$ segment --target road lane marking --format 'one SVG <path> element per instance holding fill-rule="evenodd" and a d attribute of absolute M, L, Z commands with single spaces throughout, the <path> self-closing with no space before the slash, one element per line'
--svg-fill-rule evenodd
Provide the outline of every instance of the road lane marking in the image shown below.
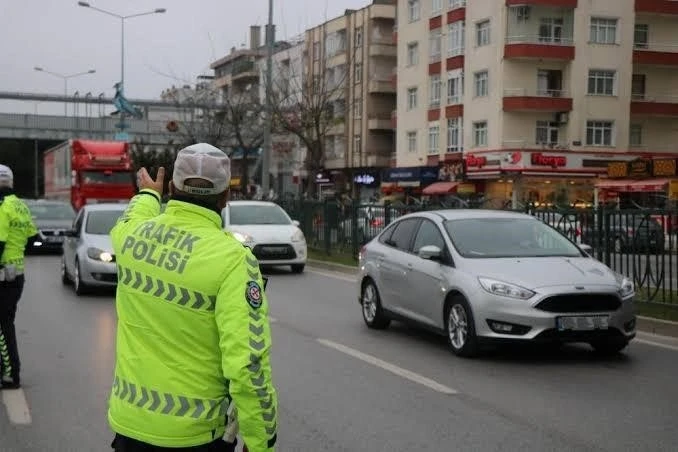
<path fill-rule="evenodd" d="M 660 348 L 662 348 L 673 351 L 678 352 L 678 346 L 672 345 L 667 344 L 649 340 L 639 338 L 635 338 L 633 342 L 636 342 Z"/>
<path fill-rule="evenodd" d="M 357 279 L 354 277 L 352 278 L 348 276 L 341 276 L 340 274 L 336 274 L 324 272 L 316 270 L 310 270 L 310 269 L 306 272 L 310 273 L 335 279 L 353 283 L 357 282 Z"/>
<path fill-rule="evenodd" d="M 10 422 L 13 424 L 22 425 L 28 425 L 32 423 L 30 411 L 22 388 L 13 390 L 7 389 L 1 391 L 2 393 L 3 402 L 6 408 Z"/>
<path fill-rule="evenodd" d="M 354 349 L 329 340 L 318 338 L 317 341 L 321 344 L 368 363 L 406 379 L 434 390 L 441 393 L 450 395 L 457 394 L 457 391 L 421 375 L 405 369 Z"/>

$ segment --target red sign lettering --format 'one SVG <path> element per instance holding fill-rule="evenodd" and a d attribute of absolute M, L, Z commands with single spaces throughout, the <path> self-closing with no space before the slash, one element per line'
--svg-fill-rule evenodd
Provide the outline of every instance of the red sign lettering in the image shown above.
<path fill-rule="evenodd" d="M 482 156 L 480 157 L 472 156 L 474 155 L 470 155 L 466 157 L 466 163 L 467 167 L 474 167 L 478 168 L 482 167 L 487 164 L 487 158 Z"/>
<path fill-rule="evenodd" d="M 531 156 L 531 164 L 539 166 L 562 167 L 567 166 L 567 161 L 566 157 L 562 156 L 550 156 L 544 155 L 540 153 L 533 153 Z"/>

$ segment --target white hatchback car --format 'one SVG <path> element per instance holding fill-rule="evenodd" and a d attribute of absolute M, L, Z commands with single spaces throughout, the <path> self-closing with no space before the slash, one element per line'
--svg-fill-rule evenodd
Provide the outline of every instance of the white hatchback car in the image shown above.
<path fill-rule="evenodd" d="M 224 229 L 230 231 L 237 239 L 250 248 L 262 266 L 275 266 L 290 265 L 293 273 L 303 273 L 307 260 L 307 245 L 304 234 L 299 227 L 299 222 L 291 219 L 287 212 L 276 203 L 263 201 L 230 201 L 222 211 Z"/>

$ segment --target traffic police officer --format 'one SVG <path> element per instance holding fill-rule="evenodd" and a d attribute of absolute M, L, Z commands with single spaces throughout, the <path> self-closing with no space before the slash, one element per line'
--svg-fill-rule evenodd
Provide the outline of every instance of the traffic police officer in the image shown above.
<path fill-rule="evenodd" d="M 170 198 L 164 213 L 160 214 L 165 169 L 159 168 L 155 182 L 144 167 L 138 173 L 139 191 L 110 233 L 119 274 L 116 303 L 118 318 L 115 373 L 108 414 L 109 423 L 116 435 L 112 447 L 117 451 L 183 450 L 200 451 L 234 450 L 235 442 L 229 446 L 222 438 L 235 405 L 240 434 L 250 452 L 273 451 L 277 436 L 277 393 L 272 383 L 270 357 L 271 338 L 264 282 L 253 254 L 222 228 L 221 210 L 227 205 L 231 172 L 229 158 L 220 150 L 208 144 L 200 143 L 183 148 L 177 155 L 169 188 Z"/>
<path fill-rule="evenodd" d="M 25 281 L 24 276 L 24 256 L 26 244 L 29 238 L 36 236 L 38 232 L 32 218 L 30 211 L 24 202 L 14 194 L 14 180 L 13 173 L 10 168 L 4 165 L 0 165 L 0 378 L 0 389 L 18 389 L 20 385 L 20 362 L 14 322 L 18 304 L 22 294 Z"/>

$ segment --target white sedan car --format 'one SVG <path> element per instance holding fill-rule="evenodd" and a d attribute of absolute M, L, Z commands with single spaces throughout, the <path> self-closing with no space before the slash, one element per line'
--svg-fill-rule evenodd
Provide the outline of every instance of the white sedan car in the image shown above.
<path fill-rule="evenodd" d="M 275 266 L 290 265 L 293 273 L 303 273 L 307 259 L 307 244 L 303 233 L 299 227 L 299 222 L 291 219 L 289 215 L 278 205 L 272 202 L 260 201 L 230 201 L 222 213 L 224 228 L 232 233 L 240 241 L 251 249 L 261 266 Z"/>

